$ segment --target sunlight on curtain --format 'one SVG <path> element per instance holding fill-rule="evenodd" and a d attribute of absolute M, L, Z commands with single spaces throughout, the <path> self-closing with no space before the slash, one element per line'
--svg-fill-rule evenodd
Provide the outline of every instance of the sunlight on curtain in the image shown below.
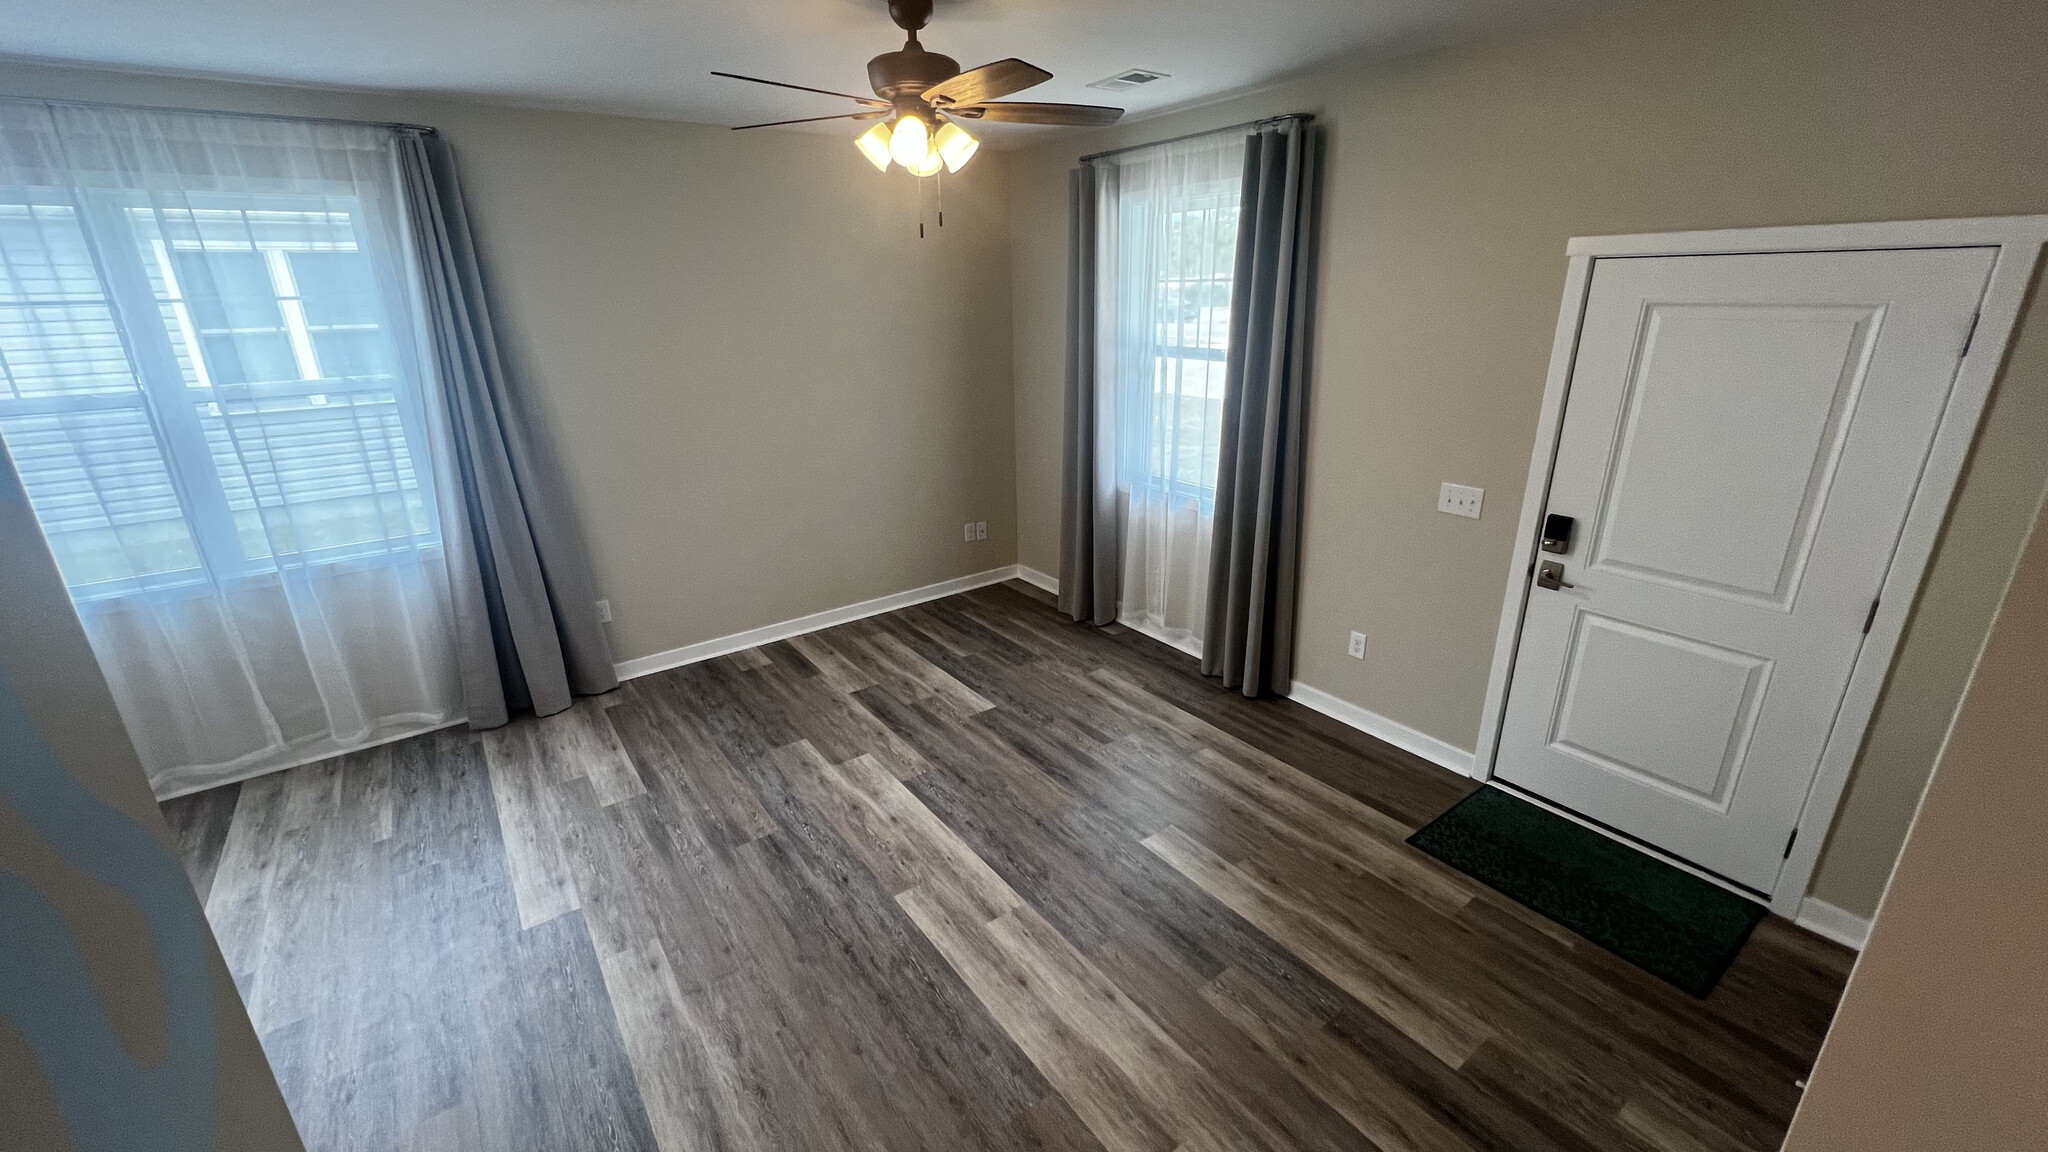
<path fill-rule="evenodd" d="M 456 721 L 463 716 L 418 360 L 412 283 L 388 128 L 0 100 L 0 428 L 154 788 L 163 797 Z"/>
<path fill-rule="evenodd" d="M 1123 513 L 1120 621 L 1169 643 L 1199 654 L 1205 609 L 1219 447 L 1232 280 L 1245 143 L 1242 132 L 1194 138 L 1106 158 L 1101 164 L 1098 378 L 1115 390 L 1117 472 Z"/>

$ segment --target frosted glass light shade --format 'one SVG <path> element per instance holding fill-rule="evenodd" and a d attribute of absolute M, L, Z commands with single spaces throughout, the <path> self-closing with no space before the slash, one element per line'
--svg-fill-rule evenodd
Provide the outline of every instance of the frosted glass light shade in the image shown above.
<path fill-rule="evenodd" d="M 941 171 L 944 165 L 941 155 L 935 149 L 928 152 L 924 162 L 909 169 L 913 175 L 921 178 L 936 175 Z"/>
<path fill-rule="evenodd" d="M 932 142 L 934 149 L 943 160 L 947 171 L 957 173 L 972 157 L 978 150 L 980 142 L 953 122 L 949 121 L 940 127 Z"/>
<path fill-rule="evenodd" d="M 929 130 L 923 120 L 913 115 L 903 115 L 897 120 L 891 136 L 890 151 L 893 159 L 907 169 L 914 170 L 925 165 L 930 152 L 930 141 Z"/>
<path fill-rule="evenodd" d="M 855 140 L 856 147 L 879 171 L 886 172 L 891 164 L 891 127 L 885 122 L 878 122 Z"/>

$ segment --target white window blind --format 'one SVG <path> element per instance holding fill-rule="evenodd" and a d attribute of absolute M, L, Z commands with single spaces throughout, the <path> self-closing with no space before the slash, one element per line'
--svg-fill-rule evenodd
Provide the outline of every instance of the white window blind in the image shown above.
<path fill-rule="evenodd" d="M 418 470 L 419 402 L 402 375 L 375 269 L 358 230 L 359 206 L 301 195 L 179 197 L 176 207 L 155 203 L 147 193 L 0 189 L 0 425 L 59 565 L 76 596 L 106 594 L 271 570 L 281 560 L 310 563 L 432 543 L 435 519 Z"/>

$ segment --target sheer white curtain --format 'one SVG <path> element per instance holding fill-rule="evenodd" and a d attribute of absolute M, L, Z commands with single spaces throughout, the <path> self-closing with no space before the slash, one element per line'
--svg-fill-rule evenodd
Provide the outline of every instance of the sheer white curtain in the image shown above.
<path fill-rule="evenodd" d="M 1230 303 L 1245 142 L 1241 131 L 1199 137 L 1116 155 L 1099 161 L 1097 379 L 1114 394 L 1116 469 L 1122 515 L 1120 621 L 1192 653 L 1201 651 L 1220 439 Z"/>
<path fill-rule="evenodd" d="M 0 428 L 157 795 L 166 797 L 463 719 L 436 499 L 440 416 L 422 399 L 416 278 L 409 266 L 391 130 L 369 126 L 0 100 Z"/>

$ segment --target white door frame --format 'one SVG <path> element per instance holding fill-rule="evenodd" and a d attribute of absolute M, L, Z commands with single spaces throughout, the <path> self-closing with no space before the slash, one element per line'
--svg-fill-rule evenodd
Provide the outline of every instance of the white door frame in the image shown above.
<path fill-rule="evenodd" d="M 2002 363 L 2048 232 L 2048 215 L 1762 228 L 1574 238 L 1567 245 L 1567 273 L 1474 759 L 1474 778 L 1491 780 L 1538 544 L 1594 262 L 1602 258 L 1993 246 L 1998 252 L 1967 353 L 1960 364 L 1885 577 L 1876 614 L 1864 640 L 1797 825 L 1794 843 L 1770 897 L 1771 909 L 1789 918 L 1796 916 L 1866 731 L 1971 446 L 1983 410 Z"/>

